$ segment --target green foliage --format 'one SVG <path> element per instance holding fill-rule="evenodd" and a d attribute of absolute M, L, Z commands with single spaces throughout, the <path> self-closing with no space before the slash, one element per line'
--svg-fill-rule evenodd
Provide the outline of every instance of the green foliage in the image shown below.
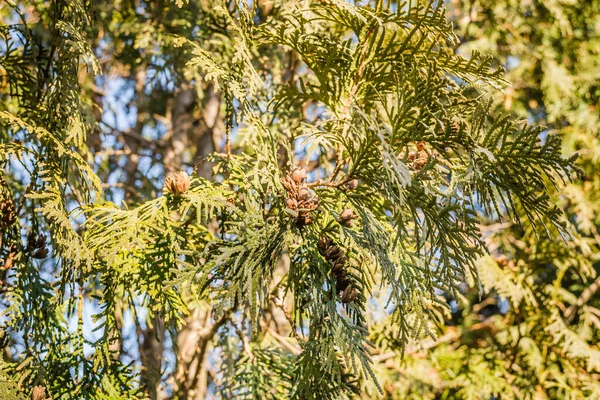
<path fill-rule="evenodd" d="M 227 385 L 219 389 L 220 395 L 226 398 L 255 399 L 277 399 L 286 397 L 291 389 L 292 373 L 289 368 L 293 361 L 289 355 L 276 348 L 261 348 L 257 346 L 250 348 L 249 352 L 239 359 L 224 363 L 224 367 L 221 372 L 227 379 Z"/>
<path fill-rule="evenodd" d="M 3 399 L 10 400 L 20 400 L 25 399 L 25 396 L 19 392 L 17 383 L 13 381 L 11 377 L 8 372 L 8 367 L 3 360 L 0 364 L 0 394 Z"/>
<path fill-rule="evenodd" d="M 377 392 L 400 398 L 415 390 L 465 398 L 520 395 L 513 382 L 504 358 L 495 359 L 488 354 L 512 345 L 523 350 L 521 357 L 536 370 L 539 350 L 513 337 L 513 329 L 537 332 L 569 359 L 551 366 L 574 372 L 581 361 L 589 370 L 598 370 L 598 351 L 589 344 L 591 318 L 574 334 L 552 306 L 563 294 L 551 285 L 538 292 L 534 275 L 526 270 L 509 274 L 480 259 L 488 251 L 479 225 L 482 219 L 518 222 L 527 243 L 541 233 L 566 234 L 566 228 L 549 189 L 570 181 L 574 159 L 561 157 L 561 138 L 494 110 L 494 92 L 507 86 L 503 67 L 493 68 L 494 58 L 473 50 L 466 58 L 457 53 L 458 40 L 441 2 L 396 2 L 288 1 L 268 4 L 210 1 L 163 3 L 149 24 L 137 20 L 135 5 L 120 1 L 95 16 L 87 2 L 57 0 L 50 6 L 35 4 L 40 23 L 8 26 L 1 30 L 6 46 L 1 63 L 9 91 L 1 96 L 0 175 L 8 181 L 2 199 L 15 205 L 18 218 L 2 231 L 1 250 L 6 276 L 3 336 L 14 352 L 13 367 L 23 391 L 41 384 L 55 398 L 137 398 L 153 392 L 114 347 L 122 340 L 123 309 L 130 313 L 136 328 L 164 325 L 173 341 L 192 307 L 202 302 L 214 308 L 214 331 L 227 339 L 214 344 L 223 359 L 215 388 L 225 398 L 265 398 L 332 399 Z M 168 82 L 222 95 L 225 114 L 223 153 L 218 149 L 204 160 L 213 164 L 213 180 L 197 175 L 181 190 L 155 185 L 159 179 L 133 177 L 125 195 L 103 191 L 103 176 L 110 176 L 110 165 L 91 144 L 96 122 L 88 88 L 101 67 L 93 46 L 114 49 L 114 68 L 130 68 L 133 75 L 156 66 Z M 466 280 L 510 298 L 514 309 L 526 313 L 543 306 L 547 319 L 523 322 L 516 313 L 512 324 L 492 319 L 501 333 L 487 349 L 466 345 L 436 347 L 430 368 L 438 368 L 439 381 L 410 370 L 419 383 L 390 389 L 386 386 L 400 374 L 386 375 L 377 364 L 378 348 L 388 346 L 397 362 L 414 340 L 435 340 L 452 306 L 448 299 L 461 300 Z M 136 105 L 150 115 L 170 115 L 158 94 L 149 94 L 142 81 Z M 279 306 L 289 325 L 290 340 L 270 332 L 268 314 Z M 141 144 L 150 121 L 139 112 L 135 123 Z M 146 141 L 174 141 L 173 121 L 164 135 Z M 84 319 L 85 304 L 96 309 L 91 328 Z M 300 164 L 310 169 L 307 180 L 292 174 Z M 423 369 L 425 363 L 409 359 L 410 368 Z M 581 392 L 597 391 L 591 378 Z M 95 40 L 101 26 L 111 38 Z M 539 263 L 526 247 L 517 251 Z M 287 316 L 284 303 L 287 298 L 294 307 Z M 10 16 L 19 16 L 20 8 L 11 6 Z M 162 23 L 163 16 L 172 17 L 172 27 Z M 278 340 L 275 344 L 265 344 L 267 334 Z M 164 163 L 159 178 L 173 167 Z M 571 243 L 551 243 L 562 250 Z M 352 208 L 350 222 L 341 217 Z M 548 379 L 560 387 L 559 375 Z M 282 67 L 288 56 L 293 67 Z"/>

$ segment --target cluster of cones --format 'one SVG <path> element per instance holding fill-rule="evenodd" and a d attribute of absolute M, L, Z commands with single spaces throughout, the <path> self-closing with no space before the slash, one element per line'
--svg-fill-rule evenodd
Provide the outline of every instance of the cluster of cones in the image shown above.
<path fill-rule="evenodd" d="M 306 171 L 301 168 L 297 168 L 289 175 L 283 177 L 281 181 L 287 192 L 287 197 L 285 201 L 286 209 L 291 211 L 296 218 L 296 223 L 299 228 L 313 223 L 312 211 L 318 208 L 319 203 L 319 199 L 313 191 L 308 186 L 306 182 Z"/>
<path fill-rule="evenodd" d="M 165 186 L 168 192 L 176 195 L 180 195 L 186 193 L 190 186 L 190 178 L 188 174 L 184 171 L 180 171 L 173 174 L 165 179 Z"/>
<path fill-rule="evenodd" d="M 320 253 L 332 266 L 331 272 L 330 273 L 336 282 L 336 290 L 341 299 L 342 302 L 349 303 L 355 300 L 358 294 L 357 290 L 352 285 L 352 283 L 348 276 L 346 268 L 347 258 L 344 253 L 343 249 L 333 243 L 332 239 L 327 236 L 322 236 L 318 243 L 318 249 Z"/>
<path fill-rule="evenodd" d="M 46 239 L 44 235 L 36 235 L 32 232 L 30 232 L 27 237 L 27 246 L 25 250 L 32 257 L 38 259 L 43 259 L 47 257 L 49 252 L 48 248 L 46 246 Z"/>
<path fill-rule="evenodd" d="M 430 157 L 430 152 L 426 148 L 424 141 L 420 141 L 416 142 L 417 150 L 409 152 L 408 157 L 408 161 L 412 162 L 412 167 L 416 170 L 420 171 L 428 162 Z"/>

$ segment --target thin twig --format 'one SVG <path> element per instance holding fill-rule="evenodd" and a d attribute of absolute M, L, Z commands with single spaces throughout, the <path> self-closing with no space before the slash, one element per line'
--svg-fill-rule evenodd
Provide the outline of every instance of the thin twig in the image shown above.
<path fill-rule="evenodd" d="M 592 297 L 600 288 L 600 275 L 591 285 L 584 290 L 575 303 L 570 306 L 565 313 L 565 318 L 568 323 L 572 322 L 579 308 L 586 304 Z"/>
<path fill-rule="evenodd" d="M 289 323 L 293 334 L 296 339 L 297 340 L 299 345 L 302 347 L 304 342 L 302 338 L 298 333 L 296 324 L 290 313 L 285 309 L 283 302 L 279 301 L 273 294 L 271 298 L 275 306 L 281 309 Z"/>
<path fill-rule="evenodd" d="M 250 361 L 252 362 L 253 361 L 255 357 L 254 356 L 247 337 L 241 331 L 237 326 L 235 326 L 235 330 L 238 336 L 241 340 L 243 344 L 244 350 L 248 356 Z"/>
<path fill-rule="evenodd" d="M 226 133 L 225 131 L 226 136 L 225 149 L 226 156 L 228 159 L 231 158 L 231 150 L 230 133 L 230 129 L 226 129 Z"/>
<path fill-rule="evenodd" d="M 326 181 L 318 180 L 314 182 L 310 182 L 306 185 L 311 188 L 316 187 L 329 187 L 336 188 L 341 186 L 349 182 L 350 180 L 350 176 L 352 175 L 346 175 L 345 177 L 338 181 Z"/>
<path fill-rule="evenodd" d="M 283 336 L 278 333 L 274 330 L 268 326 L 267 331 L 267 332 L 280 343 L 281 343 L 283 347 L 284 347 L 292 353 L 292 354 L 297 355 L 301 354 L 302 350 L 299 346 L 295 346 L 287 341 L 287 339 Z"/>
<path fill-rule="evenodd" d="M 346 162 L 342 162 L 343 152 L 342 145 L 338 143 L 338 146 L 336 154 L 336 165 L 329 179 L 329 182 L 333 182 L 339 173 L 345 163 Z"/>

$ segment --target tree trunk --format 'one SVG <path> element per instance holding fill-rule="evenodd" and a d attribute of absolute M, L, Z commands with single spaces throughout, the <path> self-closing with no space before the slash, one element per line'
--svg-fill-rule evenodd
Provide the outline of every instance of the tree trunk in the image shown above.
<path fill-rule="evenodd" d="M 212 308 L 196 309 L 192 309 L 177 337 L 177 368 L 175 376 L 176 393 L 179 399 L 205 399 L 207 387 L 207 369 L 205 363 L 205 356 L 211 340 L 219 327 L 224 321 L 211 323 Z M 173 147 L 182 149 L 189 148 L 191 143 L 185 141 L 193 140 L 195 146 L 194 161 L 198 161 L 201 157 L 214 151 L 222 133 L 219 115 L 221 98 L 220 94 L 215 93 L 211 85 L 205 91 L 205 97 L 202 103 L 201 117 L 197 124 L 185 124 L 194 130 L 191 134 L 183 135 L 174 128 L 172 137 Z M 197 166 L 197 175 L 209 179 L 211 175 L 211 168 L 208 163 L 200 162 Z M 178 168 L 174 155 L 165 155 L 165 162 L 171 162 L 173 168 Z M 183 114 L 180 118 L 177 113 L 173 114 L 174 121 L 184 121 Z"/>

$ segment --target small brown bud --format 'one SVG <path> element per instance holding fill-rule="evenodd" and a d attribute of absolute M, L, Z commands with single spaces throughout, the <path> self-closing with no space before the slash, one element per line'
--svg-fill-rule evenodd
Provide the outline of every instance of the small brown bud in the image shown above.
<path fill-rule="evenodd" d="M 27 243 L 26 252 L 32 253 L 31 257 L 35 258 L 40 259 L 46 258 L 48 254 L 48 250 L 45 246 L 46 244 L 46 240 L 45 236 L 41 234 L 37 236 L 35 234 L 33 231 L 30 231 L 27 236 Z"/>
<path fill-rule="evenodd" d="M 343 303 L 349 303 L 355 300 L 357 296 L 358 293 L 357 293 L 356 289 L 351 286 L 348 286 L 343 292 L 341 298 Z"/>
<path fill-rule="evenodd" d="M 339 293 L 339 291 L 344 291 L 349 287 L 351 283 L 349 279 L 347 277 L 343 277 L 345 278 L 338 279 L 336 283 L 336 289 Z"/>
<path fill-rule="evenodd" d="M 355 179 L 348 181 L 345 185 L 346 189 L 351 190 L 352 190 L 356 189 L 358 185 L 358 180 L 356 179 Z"/>
<path fill-rule="evenodd" d="M 330 245 L 331 245 L 332 241 L 328 236 L 323 235 L 319 240 L 317 244 L 318 249 L 321 254 L 324 254 Z"/>
<path fill-rule="evenodd" d="M 44 235 L 40 234 L 37 239 L 35 244 L 37 248 L 40 248 L 45 247 L 46 243 L 46 239 Z"/>
<path fill-rule="evenodd" d="M 418 170 L 422 169 L 427 163 L 429 160 L 429 156 L 426 151 L 422 151 L 418 154 L 418 158 L 415 159 L 413 163 L 414 168 Z"/>
<path fill-rule="evenodd" d="M 45 388 L 41 386 L 37 386 L 32 389 L 31 399 L 34 400 L 44 400 L 45 398 Z"/>
<path fill-rule="evenodd" d="M 31 251 L 37 247 L 37 239 L 34 232 L 32 231 L 30 231 L 27 236 L 27 245 L 25 250 L 27 251 Z"/>
<path fill-rule="evenodd" d="M 423 141 L 418 141 L 417 143 L 416 141 L 416 146 L 418 151 L 423 151 L 425 148 L 425 142 Z"/>
<path fill-rule="evenodd" d="M 286 207 L 290 209 L 294 209 L 294 210 L 298 208 L 298 204 L 296 200 L 292 198 L 287 198 L 285 201 L 285 203 Z"/>
<path fill-rule="evenodd" d="M 165 179 L 165 186 L 169 192 L 178 195 L 185 193 L 189 189 L 190 185 L 190 179 L 188 174 L 184 171 L 180 171 L 170 176 Z"/>
<path fill-rule="evenodd" d="M 347 220 L 355 218 L 355 217 L 354 213 L 352 209 L 346 208 L 348 209 L 344 209 L 340 215 L 340 219 L 345 220 Z"/>
<path fill-rule="evenodd" d="M 282 184 L 288 192 L 295 192 L 296 190 L 296 185 L 292 178 L 288 176 L 285 176 L 281 178 L 281 182 Z"/>
<path fill-rule="evenodd" d="M 351 227 L 351 221 L 356 218 L 356 216 L 353 211 L 352 209 L 344 209 L 340 215 L 338 220 L 340 224 L 345 225 L 343 226 Z"/>
<path fill-rule="evenodd" d="M 336 282 L 346 282 L 350 283 L 350 281 L 348 278 L 348 273 L 346 270 L 342 270 L 337 273 L 332 275 L 336 280 Z"/>
<path fill-rule="evenodd" d="M 344 254 L 343 250 L 336 245 L 333 245 L 328 248 L 324 255 L 327 260 L 336 260 L 344 255 Z"/>
<path fill-rule="evenodd" d="M 313 220 L 313 217 L 309 214 L 303 214 L 297 217 L 296 224 L 299 228 L 305 227 L 304 226 L 312 224 Z"/>
<path fill-rule="evenodd" d="M 307 201 L 308 205 L 312 208 L 317 208 L 319 203 L 319 199 L 316 195 L 308 200 Z"/>
<path fill-rule="evenodd" d="M 47 248 L 43 247 L 45 248 L 40 248 L 35 251 L 35 252 L 31 254 L 31 257 L 38 259 L 43 259 L 47 257 L 49 252 Z"/>
<path fill-rule="evenodd" d="M 306 170 L 302 168 L 298 167 L 292 172 L 291 177 L 294 182 L 298 184 L 302 183 L 306 177 Z"/>
<path fill-rule="evenodd" d="M 335 262 L 332 267 L 331 274 L 338 279 L 344 278 L 347 274 L 347 272 L 344 268 L 345 266 L 345 262 Z"/>
<path fill-rule="evenodd" d="M 298 192 L 298 199 L 302 201 L 304 201 L 308 200 L 310 196 L 310 192 L 308 187 L 303 186 L 303 187 L 300 188 Z"/>
<path fill-rule="evenodd" d="M 345 267 L 346 262 L 347 264 L 348 258 L 344 255 L 343 254 L 335 261 L 334 266 L 336 265 L 340 265 L 343 267 Z"/>

